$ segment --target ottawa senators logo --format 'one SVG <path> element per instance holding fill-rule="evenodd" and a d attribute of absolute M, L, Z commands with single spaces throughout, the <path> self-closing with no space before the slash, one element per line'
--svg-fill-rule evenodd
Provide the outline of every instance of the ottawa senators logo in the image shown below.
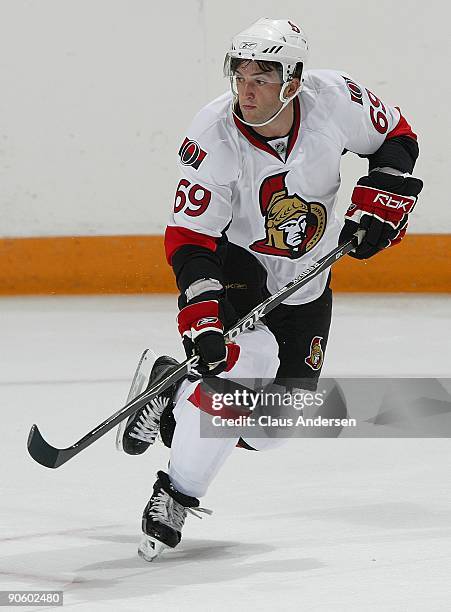
<path fill-rule="evenodd" d="M 186 166 L 192 166 L 197 170 L 207 154 L 200 146 L 196 141 L 185 138 L 179 150 L 179 154 L 182 164 Z"/>
<path fill-rule="evenodd" d="M 312 339 L 310 346 L 310 352 L 309 356 L 305 358 L 305 362 L 312 370 L 316 371 L 321 369 L 324 359 L 324 355 L 323 350 L 321 344 L 321 340 L 323 340 L 323 337 L 317 336 Z"/>
<path fill-rule="evenodd" d="M 353 81 L 347 77 L 342 75 L 342 77 L 345 81 L 352 101 L 357 103 L 363 106 L 363 96 L 362 91 L 358 85 Z"/>
<path fill-rule="evenodd" d="M 265 238 L 254 242 L 249 248 L 256 252 L 295 259 L 300 257 L 309 251 L 317 244 L 324 234 L 327 218 L 325 206 L 318 202 L 307 202 L 301 199 L 297 194 L 289 195 L 284 181 L 288 171 L 267 178 L 262 182 L 259 195 L 260 207 L 261 212 L 265 219 L 265 226 L 266 234 Z"/>

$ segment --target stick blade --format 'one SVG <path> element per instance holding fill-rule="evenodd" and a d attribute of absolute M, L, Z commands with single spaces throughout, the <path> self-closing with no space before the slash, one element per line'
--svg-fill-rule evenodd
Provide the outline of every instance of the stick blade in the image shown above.
<path fill-rule="evenodd" d="M 31 427 L 27 444 L 28 452 L 35 461 L 44 466 L 50 468 L 56 468 L 58 467 L 67 460 L 64 456 L 64 450 L 58 449 L 48 444 L 41 434 L 36 424 Z"/>

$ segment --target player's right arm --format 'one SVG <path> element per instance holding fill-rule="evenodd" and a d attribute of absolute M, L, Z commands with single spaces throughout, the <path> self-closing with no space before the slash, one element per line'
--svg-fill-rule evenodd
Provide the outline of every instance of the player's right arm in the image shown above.
<path fill-rule="evenodd" d="M 223 339 L 223 330 L 233 322 L 234 314 L 226 300 L 222 273 L 221 248 L 223 233 L 231 220 L 232 214 L 231 203 L 233 183 L 238 173 L 237 155 L 220 122 L 207 120 L 207 126 L 201 110 L 181 144 L 179 151 L 179 164 L 181 177 L 176 189 L 173 211 L 165 233 L 165 246 L 168 263 L 172 266 L 180 292 L 178 326 L 188 356 L 195 350 L 201 356 L 201 370 L 215 374 L 234 364 L 227 363 L 228 350 Z"/>
<path fill-rule="evenodd" d="M 416 135 L 398 108 L 385 103 L 371 91 L 353 80 L 349 76 L 341 75 L 337 79 L 340 85 L 337 89 L 335 118 L 340 124 L 343 134 L 345 148 L 369 160 L 368 174 L 360 178 L 352 194 L 352 201 L 345 215 L 345 223 L 340 235 L 339 242 L 344 242 L 353 236 L 358 229 L 366 230 L 364 237 L 358 248 L 350 255 L 359 259 L 367 259 L 385 248 L 398 244 L 406 232 L 409 216 L 415 205 L 423 184 L 421 180 L 411 176 L 419 151 Z"/>

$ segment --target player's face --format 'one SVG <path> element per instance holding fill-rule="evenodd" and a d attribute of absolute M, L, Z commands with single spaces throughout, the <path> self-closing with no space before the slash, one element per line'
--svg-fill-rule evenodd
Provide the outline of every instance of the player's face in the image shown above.
<path fill-rule="evenodd" d="M 255 61 L 240 64 L 235 73 L 235 78 L 239 104 L 244 120 L 253 123 L 261 123 L 268 120 L 271 117 L 281 108 L 282 104 L 279 98 L 281 83 L 277 71 L 273 69 L 269 72 L 263 72 Z"/>

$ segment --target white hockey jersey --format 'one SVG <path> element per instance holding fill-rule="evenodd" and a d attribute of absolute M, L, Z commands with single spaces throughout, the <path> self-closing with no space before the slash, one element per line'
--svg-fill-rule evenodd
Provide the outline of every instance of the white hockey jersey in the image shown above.
<path fill-rule="evenodd" d="M 166 248 L 168 259 L 183 244 L 200 244 L 215 251 L 217 240 L 225 230 L 229 241 L 246 249 L 258 259 L 267 271 L 267 287 L 272 294 L 336 246 L 342 220 L 337 218 L 335 211 L 340 180 L 340 161 L 344 150 L 366 155 L 377 151 L 386 138 L 401 135 L 414 135 L 399 110 L 384 103 L 370 91 L 343 72 L 327 70 L 306 71 L 303 89 L 294 100 L 294 123 L 289 136 L 270 143 L 237 119 L 231 112 L 232 93 L 223 95 L 204 107 L 193 120 L 179 151 L 181 176 L 177 189 L 173 211 L 166 233 Z M 289 305 L 309 302 L 319 297 L 325 288 L 329 271 L 325 271 L 285 301 Z"/>

